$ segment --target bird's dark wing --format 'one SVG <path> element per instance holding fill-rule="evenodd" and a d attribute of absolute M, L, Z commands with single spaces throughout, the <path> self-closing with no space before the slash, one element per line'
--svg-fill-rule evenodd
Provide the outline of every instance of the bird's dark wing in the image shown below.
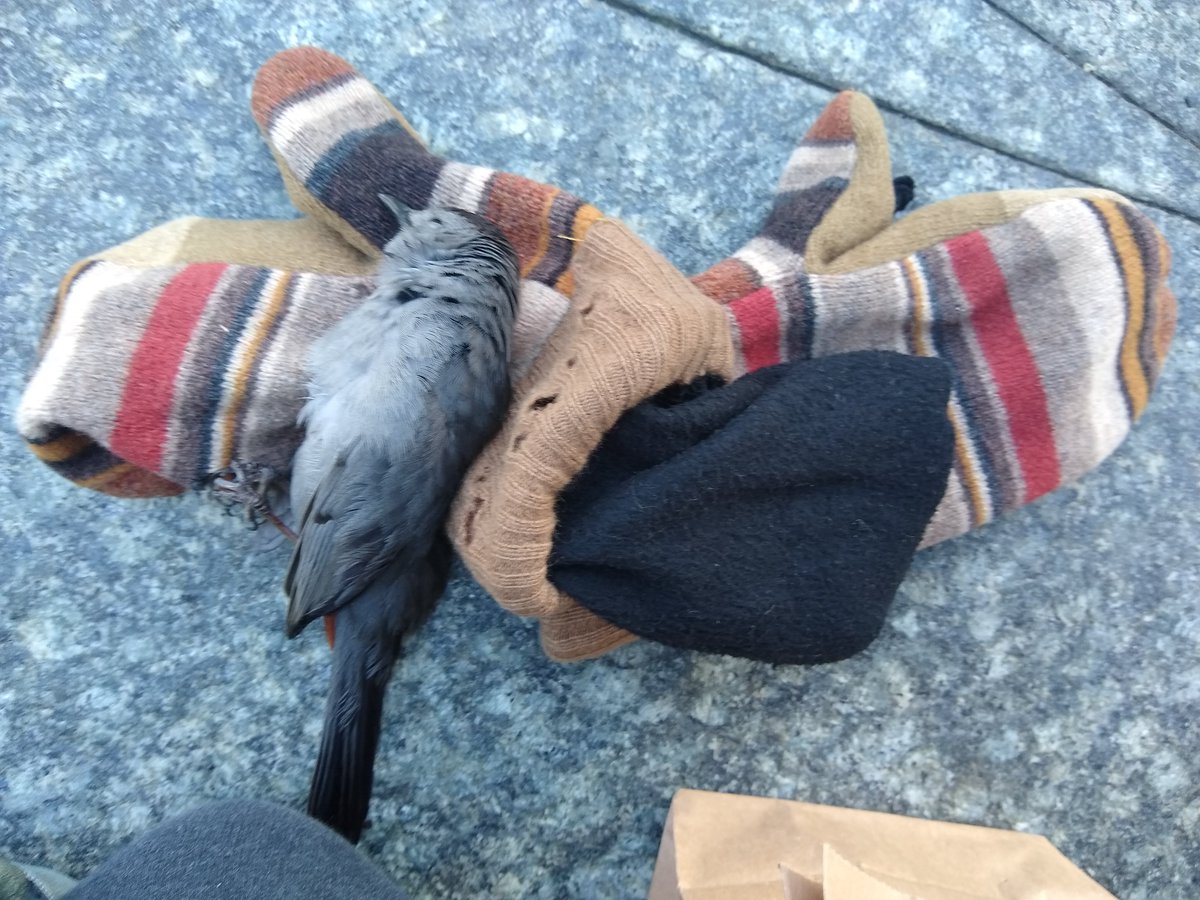
<path fill-rule="evenodd" d="M 414 558 L 425 551 L 432 534 L 421 516 L 421 498 L 405 474 L 406 460 L 359 440 L 338 453 L 322 476 L 299 522 L 297 541 L 285 581 L 289 602 L 286 624 L 287 635 L 295 636 L 313 619 L 332 613 L 362 593 L 387 565 L 410 553 Z"/>

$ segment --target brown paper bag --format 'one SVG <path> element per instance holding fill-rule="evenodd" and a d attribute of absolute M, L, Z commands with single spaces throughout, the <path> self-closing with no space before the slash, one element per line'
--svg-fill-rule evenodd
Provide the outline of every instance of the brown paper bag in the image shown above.
<path fill-rule="evenodd" d="M 916 900 L 1025 900 L 1029 898 L 1112 898 L 1110 894 L 1070 862 L 1044 836 L 797 802 L 681 789 L 673 798 L 648 896 L 649 900 Z"/>

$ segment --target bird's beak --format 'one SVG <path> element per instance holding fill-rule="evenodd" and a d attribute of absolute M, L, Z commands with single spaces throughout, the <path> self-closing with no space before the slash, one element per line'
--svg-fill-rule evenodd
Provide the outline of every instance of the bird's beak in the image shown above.
<path fill-rule="evenodd" d="M 378 195 L 379 199 L 392 213 L 399 227 L 403 227 L 408 224 L 412 209 L 390 195 L 380 193 Z"/>

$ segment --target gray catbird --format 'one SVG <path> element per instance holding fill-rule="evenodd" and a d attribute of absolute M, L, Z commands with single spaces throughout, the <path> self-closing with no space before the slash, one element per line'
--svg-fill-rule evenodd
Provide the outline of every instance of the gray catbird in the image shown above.
<path fill-rule="evenodd" d="M 445 588 L 453 553 L 442 528 L 451 502 L 470 463 L 499 428 L 510 397 L 508 362 L 519 280 L 516 252 L 495 225 L 470 212 L 445 209 L 410 211 L 382 194 L 400 229 L 385 246 L 375 292 L 314 345 L 309 360 L 309 397 L 299 417 L 306 436 L 295 454 L 290 489 L 293 510 L 299 514 L 298 537 L 284 586 L 289 596 L 286 633 L 292 638 L 316 617 L 332 615 L 333 669 L 323 734 L 308 801 L 308 812 L 356 843 L 366 818 L 385 692 L 404 635 L 427 616 Z"/>

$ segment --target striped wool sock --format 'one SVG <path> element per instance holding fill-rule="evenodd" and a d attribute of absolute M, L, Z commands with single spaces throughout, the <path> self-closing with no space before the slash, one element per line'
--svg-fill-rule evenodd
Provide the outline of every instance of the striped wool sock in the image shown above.
<path fill-rule="evenodd" d="M 946 488 L 921 542 L 924 547 L 958 535 L 1085 473 L 1115 449 L 1143 410 L 1170 343 L 1177 308 L 1166 282 L 1170 252 L 1147 217 L 1120 196 L 1101 190 L 1017 191 L 961 197 L 929 206 L 893 222 L 894 195 L 882 122 L 872 103 L 861 95 L 843 94 L 834 99 L 790 160 L 763 231 L 727 260 L 693 281 L 705 294 L 725 302 L 734 374 L 786 361 L 872 348 L 942 358 L 950 368 L 952 391 L 947 410 L 954 434 L 954 461 Z M 579 377 L 570 363 L 619 348 L 600 331 L 583 333 L 563 327 L 554 335 L 514 403 L 510 421 L 467 479 L 451 520 L 451 533 L 477 579 L 507 608 L 540 619 L 543 648 L 555 659 L 572 660 L 598 655 L 635 638 L 551 586 L 546 575 L 560 492 L 597 447 L 576 429 L 534 440 L 530 408 L 519 396 L 629 396 L 619 374 L 641 372 L 641 358 L 612 361 L 593 384 L 567 389 L 563 385 Z M 603 264 L 602 282 L 611 283 L 665 266 L 626 237 L 621 247 L 588 255 L 590 266 Z M 694 335 L 665 366 L 705 356 L 706 342 Z M 637 329 L 652 320 L 644 314 L 623 322 L 621 346 L 635 346 Z M 666 309 L 687 293 L 677 284 L 656 298 Z M 526 465 L 524 453 L 555 461 L 560 468 Z M 580 284 L 596 280 L 585 271 Z"/>
<path fill-rule="evenodd" d="M 692 280 L 703 293 L 725 305 L 731 318 L 739 373 L 779 362 L 862 349 L 883 349 L 945 358 L 956 374 L 950 412 L 956 433 L 957 461 L 947 494 L 925 537 L 926 545 L 963 533 L 1092 469 L 1115 448 L 1143 408 L 1168 346 L 1174 322 L 1174 301 L 1165 284 L 1169 253 L 1150 221 L 1116 194 L 1095 190 L 977 194 L 925 207 L 895 223 L 896 198 L 883 122 L 866 96 L 846 91 L 833 99 L 792 155 L 777 186 L 775 202 L 759 234 L 731 256 Z M 560 190 L 486 168 L 446 162 L 428 154 L 393 107 L 348 63 L 319 49 L 303 48 L 279 53 L 262 68 L 255 85 L 253 109 L 297 205 L 327 219 L 358 245 L 378 243 L 378 208 L 369 201 L 379 186 L 402 192 L 407 202 L 461 205 L 497 219 L 518 244 L 527 276 L 569 294 L 572 286 L 563 268 L 577 245 L 556 235 L 583 236 L 596 213 Z"/>
<path fill-rule="evenodd" d="M 727 302 L 740 355 L 747 370 L 784 361 L 872 348 L 942 358 L 951 366 L 954 388 L 948 413 L 956 433 L 956 461 L 945 497 L 926 532 L 924 546 L 958 535 L 1084 474 L 1113 452 L 1144 409 L 1169 347 L 1177 309 L 1166 283 L 1170 251 L 1150 220 L 1121 196 L 1102 190 L 1015 191 L 970 195 L 934 204 L 894 222 L 894 194 L 883 122 L 869 98 L 848 92 L 835 97 L 794 153 L 777 187 L 776 200 L 759 236 L 695 281 L 702 290 Z"/>
<path fill-rule="evenodd" d="M 796 293 L 818 309 L 817 325 L 838 324 L 843 331 L 817 332 L 822 342 L 810 355 L 833 355 L 838 341 L 942 359 L 949 369 L 953 468 L 938 470 L 946 491 L 924 531 L 924 545 L 960 533 L 1004 506 L 1017 506 L 1100 461 L 1126 433 L 1136 412 L 1139 387 L 1158 370 L 1168 339 L 1174 307 L 1164 285 L 1165 249 L 1143 217 L 1126 202 L 1101 195 L 1082 199 L 1049 192 L 1027 197 L 1023 208 L 1011 195 L 991 200 L 1013 203 L 1021 210 L 999 224 L 954 235 L 895 260 L 843 273 L 804 275 L 810 287 Z M 476 579 L 508 610 L 539 619 L 543 648 L 553 659 L 574 660 L 600 655 L 637 637 L 593 611 L 550 581 L 547 568 L 556 558 L 557 518 L 579 516 L 565 490 L 587 464 L 610 465 L 604 434 L 619 415 L 652 397 L 658 388 L 703 373 L 732 376 L 740 362 L 733 337 L 753 319 L 726 314 L 617 222 L 597 222 L 577 252 L 579 291 L 565 318 L 515 392 L 508 420 L 468 473 L 448 521 L 451 537 Z M 778 323 L 770 344 L 780 356 L 787 350 L 788 314 L 778 281 L 760 286 L 763 316 Z M 971 214 L 977 198 L 949 203 L 932 223 L 917 224 L 924 234 Z M 612 504 L 639 503 L 636 472 L 611 480 Z M 626 607 L 623 625 L 636 630 L 656 613 Z M 694 479 L 682 475 L 680 485 L 662 484 L 665 495 L 696 489 Z M 659 529 L 689 528 L 655 506 Z M 651 446 L 661 435 L 623 435 L 627 446 Z M 903 245 L 910 237 L 884 230 L 877 238 Z M 649 558 L 648 567 L 662 573 L 672 561 Z M 728 534 L 755 547 L 752 533 Z M 727 434 L 710 435 L 718 447 Z"/>
<path fill-rule="evenodd" d="M 316 48 L 305 47 L 283 51 L 270 59 L 257 74 L 252 95 L 252 112 L 274 154 L 295 207 L 334 226 L 354 247 L 375 256 L 394 228 L 394 222 L 376 198 L 382 191 L 412 207 L 451 206 L 479 213 L 499 226 L 517 250 L 523 278 L 570 295 L 571 287 L 570 264 L 575 245 L 601 213 L 565 191 L 518 176 L 483 167 L 452 162 L 431 154 L 397 110 L 344 60 Z"/>
<path fill-rule="evenodd" d="M 517 250 L 527 291 L 548 288 L 570 297 L 573 291 L 572 257 L 579 242 L 602 214 L 594 207 L 557 187 L 486 167 L 449 161 L 430 153 L 397 109 L 345 60 L 315 47 L 284 50 L 269 59 L 256 76 L 251 102 L 253 114 L 275 158 L 294 206 L 338 230 L 351 244 L 373 255 L 388 237 L 391 220 L 376 198 L 379 192 L 391 194 L 412 207 L 455 206 L 483 215 L 499 225 Z M 743 292 L 742 271 L 720 264 L 695 280 L 702 291 L 715 299 L 731 299 Z"/>
<path fill-rule="evenodd" d="M 197 485 L 239 459 L 285 472 L 300 437 L 295 418 L 304 393 L 304 356 L 296 353 L 362 299 L 371 288 L 374 263 L 341 241 L 331 230 L 310 219 L 281 222 L 226 221 L 179 219 L 79 262 L 64 277 L 43 338 L 39 361 L 17 409 L 17 427 L 35 455 L 65 477 L 81 485 L 122 497 L 168 496 Z"/>
<path fill-rule="evenodd" d="M 350 246 L 335 232 L 311 218 L 288 221 L 234 221 L 186 217 L 164 225 L 77 263 L 64 277 L 47 326 L 39 361 L 18 410 L 18 427 L 33 452 L 62 475 L 81 485 L 119 496 L 165 496 L 205 482 L 234 463 L 285 472 L 301 436 L 295 424 L 304 390 L 303 364 L 312 341 L 371 291 L 376 263 Z M 552 291 L 523 293 L 514 333 L 512 370 L 518 377 L 533 359 L 567 303 Z"/>

